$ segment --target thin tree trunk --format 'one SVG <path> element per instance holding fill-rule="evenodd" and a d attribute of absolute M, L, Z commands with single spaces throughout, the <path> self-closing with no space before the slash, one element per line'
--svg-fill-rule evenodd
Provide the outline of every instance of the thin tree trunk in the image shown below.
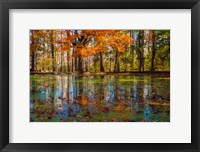
<path fill-rule="evenodd" d="M 54 34 L 53 36 L 53 29 L 51 32 L 51 48 L 52 62 L 52 71 L 55 72 L 55 66 L 54 53 L 54 42 L 53 38 Z"/>
<path fill-rule="evenodd" d="M 38 55 L 36 51 L 34 59 L 35 63 L 34 67 L 36 72 L 37 71 L 38 71 L 37 65 L 38 61 L 37 60 Z"/>
<path fill-rule="evenodd" d="M 143 53 L 143 48 L 144 42 L 143 44 L 144 38 L 143 40 L 144 36 L 144 32 L 145 31 L 141 30 L 139 32 L 139 39 L 138 40 L 139 44 L 137 52 L 138 52 L 138 56 L 139 68 L 138 70 L 140 71 L 144 71 L 144 66 L 143 59 L 144 61 L 143 56 L 144 51 Z"/>
<path fill-rule="evenodd" d="M 61 63 L 60 72 L 63 72 L 63 53 L 61 49 Z M 62 47 L 61 46 L 61 48 L 62 48 Z"/>
<path fill-rule="evenodd" d="M 51 48 L 52 58 L 52 71 L 55 72 L 55 65 L 54 52 L 54 44 L 51 44 Z"/>
<path fill-rule="evenodd" d="M 78 71 L 79 67 L 78 69 L 79 64 L 78 66 L 79 57 L 75 57 L 75 71 Z"/>
<path fill-rule="evenodd" d="M 110 57 L 109 55 L 110 63 L 110 67 L 109 72 L 111 72 L 111 67 L 112 69 L 111 64 L 111 50 L 110 53 Z"/>
<path fill-rule="evenodd" d="M 82 62 L 83 61 L 80 55 L 78 58 L 78 71 L 79 73 L 83 73 Z"/>
<path fill-rule="evenodd" d="M 90 63 L 91 59 L 89 59 L 88 66 L 88 70 L 90 73 Z"/>
<path fill-rule="evenodd" d="M 134 49 L 132 49 L 132 71 L 134 71 Z"/>
<path fill-rule="evenodd" d="M 63 45 L 62 42 L 63 44 L 62 39 L 62 29 L 61 31 L 61 63 L 60 72 L 64 71 L 63 70 L 63 54 L 62 45 Z"/>
<path fill-rule="evenodd" d="M 152 45 L 153 43 L 152 48 L 152 53 L 151 66 L 151 71 L 152 71 L 156 70 L 154 69 L 154 65 L 156 50 L 156 36 L 154 30 L 152 33 Z"/>
<path fill-rule="evenodd" d="M 141 53 L 141 71 L 144 71 L 144 59 L 145 61 L 144 56 L 144 30 L 142 30 L 141 37 L 141 48 L 142 46 Z"/>
<path fill-rule="evenodd" d="M 115 61 L 114 72 L 119 72 L 119 57 L 117 49 L 116 52 Z"/>
<path fill-rule="evenodd" d="M 32 53 L 31 68 L 32 69 L 30 70 L 35 71 L 35 50 L 33 50 Z M 34 31 L 32 31 L 32 45 L 34 45 Z"/>
<path fill-rule="evenodd" d="M 141 71 L 144 71 L 144 62 L 145 60 L 144 55 L 144 51 L 142 49 L 141 56 L 142 54 L 141 61 Z"/>
<path fill-rule="evenodd" d="M 71 72 L 74 72 L 75 68 L 74 70 L 74 59 L 72 59 L 71 64 Z M 72 51 L 72 57 L 75 51 L 74 47 Z"/>
<path fill-rule="evenodd" d="M 67 54 L 67 71 L 70 72 L 70 68 L 69 55 L 69 51 Z"/>
<path fill-rule="evenodd" d="M 32 52 L 32 56 L 31 65 L 31 70 L 34 71 L 35 71 L 35 54 L 36 53 Z"/>
<path fill-rule="evenodd" d="M 85 61 L 85 71 L 88 72 L 88 58 L 86 58 Z"/>
<path fill-rule="evenodd" d="M 46 46 L 44 42 L 43 56 L 42 54 L 43 60 L 42 64 L 43 62 L 42 67 L 42 71 L 44 71 L 44 68 L 45 64 L 44 63 L 45 59 L 44 55 L 45 55 Z"/>
<path fill-rule="evenodd" d="M 103 65 L 102 52 L 100 52 L 100 72 L 105 72 Z"/>
<path fill-rule="evenodd" d="M 132 45 L 130 45 L 130 53 L 132 60 L 132 64 L 130 65 L 130 69 L 128 70 L 133 71 L 134 71 L 134 48 L 133 50 Z M 130 29 L 129 33 L 131 38 L 133 37 L 133 34 Z"/>
<path fill-rule="evenodd" d="M 139 71 L 141 71 L 142 67 L 141 54 L 140 50 L 139 52 L 138 50 L 138 54 L 139 62 L 138 60 L 139 64 Z"/>

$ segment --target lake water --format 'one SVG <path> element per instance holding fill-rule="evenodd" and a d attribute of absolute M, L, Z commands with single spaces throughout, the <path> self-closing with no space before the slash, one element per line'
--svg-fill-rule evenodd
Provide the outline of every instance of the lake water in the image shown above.
<path fill-rule="evenodd" d="M 33 122 L 170 122 L 170 77 L 152 76 L 128 76 L 116 75 L 96 76 L 66 75 L 30 75 L 30 121 Z"/>

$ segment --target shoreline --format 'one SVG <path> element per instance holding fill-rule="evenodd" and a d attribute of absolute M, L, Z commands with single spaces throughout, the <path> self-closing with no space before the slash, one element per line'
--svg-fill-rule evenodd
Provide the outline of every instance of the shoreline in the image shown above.
<path fill-rule="evenodd" d="M 90 76 L 96 75 L 94 76 L 99 75 L 101 76 L 106 75 L 118 75 L 127 76 L 125 75 L 130 76 L 128 75 L 133 76 L 163 76 L 170 77 L 170 72 L 168 71 L 158 71 L 150 72 L 152 71 L 136 72 L 116 72 L 118 73 L 114 72 L 98 72 L 94 73 L 86 72 L 79 74 L 81 73 L 75 72 L 71 72 L 61 73 L 45 72 L 32 71 L 31 70 L 30 75 L 64 75 L 62 76 L 67 75 L 80 75 L 87 76 L 92 75 Z"/>

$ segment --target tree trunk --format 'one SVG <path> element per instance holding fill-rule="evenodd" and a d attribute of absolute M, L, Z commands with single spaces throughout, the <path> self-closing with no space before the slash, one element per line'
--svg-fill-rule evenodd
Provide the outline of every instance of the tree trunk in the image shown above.
<path fill-rule="evenodd" d="M 51 47 L 52 61 L 52 71 L 55 72 L 55 65 L 54 52 L 54 47 L 53 34 L 53 29 L 51 32 Z"/>
<path fill-rule="evenodd" d="M 118 51 L 116 50 L 115 62 L 114 71 L 115 72 L 119 72 L 120 68 L 119 70 L 119 62 Z"/>
<path fill-rule="evenodd" d="M 78 71 L 81 75 L 83 72 L 82 63 L 82 59 L 80 55 L 78 58 Z"/>
<path fill-rule="evenodd" d="M 112 54 L 110 50 L 110 56 L 109 57 L 110 61 L 110 65 L 109 72 L 111 72 L 111 67 L 112 69 L 111 62 L 111 54 Z"/>
<path fill-rule="evenodd" d="M 154 30 L 152 33 L 152 45 L 153 43 L 152 48 L 152 53 L 151 66 L 151 71 L 152 71 L 156 70 L 154 69 L 154 65 L 156 50 L 156 36 Z"/>
<path fill-rule="evenodd" d="M 62 29 L 61 31 L 61 63 L 60 72 L 64 71 L 63 70 L 63 52 L 62 47 L 63 43 L 62 38 Z"/>
<path fill-rule="evenodd" d="M 78 64 L 79 61 L 79 57 L 75 57 L 75 71 L 78 71 L 79 67 L 78 69 L 79 63 Z"/>
<path fill-rule="evenodd" d="M 144 38 L 144 31 L 142 30 L 139 31 L 139 36 L 138 40 L 139 44 L 137 52 L 138 52 L 138 57 L 139 67 L 139 71 L 144 71 L 144 62 L 143 55 L 144 53 L 143 48 L 144 42 L 143 44 Z"/>
<path fill-rule="evenodd" d="M 74 72 L 75 71 L 74 64 L 74 59 L 72 59 L 71 64 L 71 72 Z M 75 52 L 75 49 L 73 47 L 72 53 L 72 57 Z"/>
<path fill-rule="evenodd" d="M 138 59 L 139 69 L 137 69 L 141 72 L 142 67 L 141 54 L 140 50 L 138 50 Z"/>
<path fill-rule="evenodd" d="M 34 71 L 35 71 L 35 54 L 36 53 L 32 52 L 32 56 L 31 65 L 31 70 Z"/>
<path fill-rule="evenodd" d="M 70 72 L 70 68 L 69 55 L 69 51 L 67 54 L 67 71 Z"/>
<path fill-rule="evenodd" d="M 52 58 L 52 71 L 55 72 L 55 65 L 54 52 L 54 44 L 51 44 L 51 48 Z"/>
<path fill-rule="evenodd" d="M 38 55 L 36 51 L 34 59 L 35 63 L 34 67 L 36 72 L 37 70 L 38 72 L 37 65 L 38 61 L 37 60 Z"/>
<path fill-rule="evenodd" d="M 31 60 L 32 58 L 31 63 L 31 70 L 34 71 L 35 71 L 35 50 L 33 50 L 32 52 L 32 56 Z M 34 45 L 34 31 L 32 31 L 32 45 Z"/>
<path fill-rule="evenodd" d="M 42 71 L 44 72 L 45 67 L 43 66 L 45 66 L 44 62 L 45 58 L 45 53 L 46 47 L 44 42 L 44 47 L 42 57 L 43 57 L 43 61 L 42 64 L 43 62 L 42 67 Z"/>
<path fill-rule="evenodd" d="M 154 71 L 154 65 L 155 55 L 155 51 L 156 50 L 152 49 L 152 53 L 151 66 L 151 71 Z M 153 44 L 153 46 L 154 46 L 154 45 Z"/>
<path fill-rule="evenodd" d="M 87 60 L 89 60 L 87 64 L 88 68 L 88 72 L 90 72 L 90 59 Z"/>
<path fill-rule="evenodd" d="M 141 71 L 142 71 L 146 70 L 144 68 L 144 63 L 145 59 L 144 56 L 144 51 L 142 49 L 141 56 L 142 54 L 141 61 Z"/>
<path fill-rule="evenodd" d="M 134 71 L 134 52 L 133 45 L 130 45 L 130 49 L 128 50 L 130 50 L 130 54 L 132 59 L 131 62 L 132 60 L 132 65 L 130 62 L 131 66 L 130 64 L 130 69 L 128 70 L 133 71 Z M 129 32 L 131 38 L 133 38 L 133 34 L 131 30 Z"/>
<path fill-rule="evenodd" d="M 88 72 L 88 58 L 86 58 L 85 61 L 85 71 Z"/>
<path fill-rule="evenodd" d="M 132 71 L 134 71 L 134 49 L 132 49 Z"/>
<path fill-rule="evenodd" d="M 63 53 L 61 49 L 61 63 L 60 72 L 64 71 L 63 70 Z M 61 48 L 62 48 L 62 47 L 61 46 Z"/>
<path fill-rule="evenodd" d="M 102 52 L 100 52 L 100 72 L 105 72 L 103 65 Z"/>

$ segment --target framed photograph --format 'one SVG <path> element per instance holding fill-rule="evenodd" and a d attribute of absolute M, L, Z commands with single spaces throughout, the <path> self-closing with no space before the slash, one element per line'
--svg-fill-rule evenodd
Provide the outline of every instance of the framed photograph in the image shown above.
<path fill-rule="evenodd" d="M 200 4 L 198 0 L 178 0 L 172 1 L 166 0 L 136 1 L 138 0 L 78 1 L 62 0 L 58 1 L 50 0 L 6 0 L 1 0 L 0 7 L 1 13 L 0 24 L 1 28 L 0 47 L 0 82 L 1 86 L 0 95 L 0 123 L 1 138 L 0 143 L 0 151 L 92 151 L 123 151 L 127 150 L 138 151 L 166 150 L 177 151 L 200 151 L 200 122 L 198 89 L 199 85 L 199 31 L 199 16 Z"/>

